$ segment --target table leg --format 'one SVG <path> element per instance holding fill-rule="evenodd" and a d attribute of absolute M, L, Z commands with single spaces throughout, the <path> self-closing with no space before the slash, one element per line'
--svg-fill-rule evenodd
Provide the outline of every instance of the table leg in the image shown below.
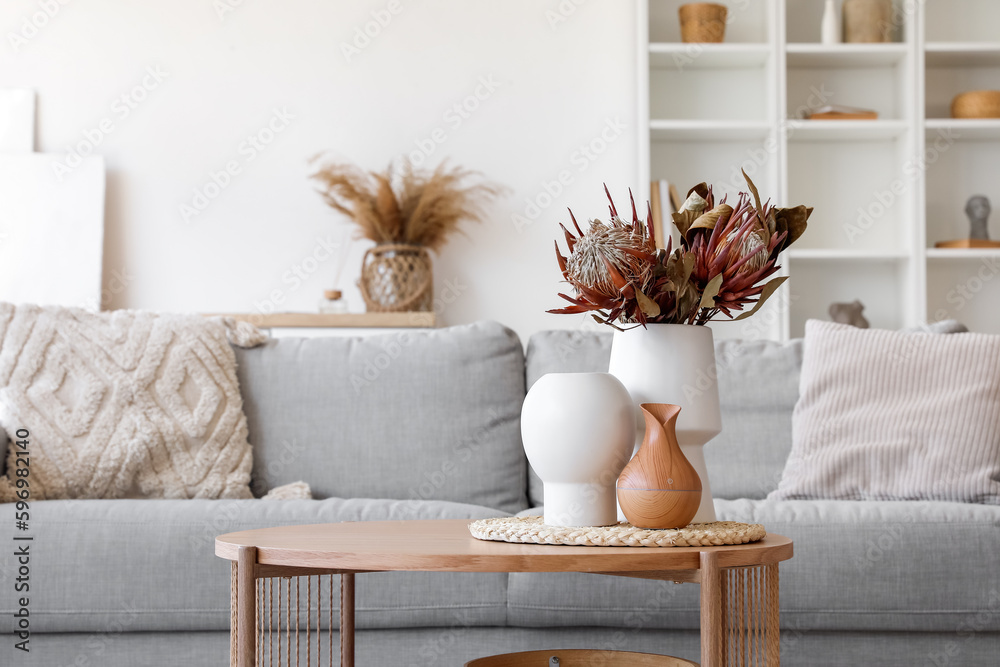
<path fill-rule="evenodd" d="M 747 567 L 719 568 L 716 554 L 703 552 L 701 556 L 701 667 L 715 667 L 731 663 L 742 665 L 776 667 L 780 666 L 779 586 L 778 563 Z"/>
<path fill-rule="evenodd" d="M 700 573 L 701 577 L 700 606 L 701 667 L 721 667 L 722 662 L 724 638 L 722 592 L 723 586 L 721 570 L 719 566 L 717 552 L 704 552 L 700 553 Z"/>
<path fill-rule="evenodd" d="M 767 663 L 768 667 L 780 667 L 780 661 L 779 577 L 779 567 L 777 563 L 766 565 L 766 600 L 765 604 L 766 610 L 766 643 Z"/>
<path fill-rule="evenodd" d="M 255 642 L 256 638 L 256 580 L 255 576 L 256 558 L 256 547 L 239 547 L 232 597 L 235 604 L 235 613 L 231 630 L 234 637 L 231 649 L 235 649 L 235 654 L 231 661 L 236 667 L 254 667 L 256 660 Z"/>
<path fill-rule="evenodd" d="M 355 575 L 351 573 L 340 574 L 341 580 L 340 632 L 341 667 L 354 667 L 355 647 Z"/>

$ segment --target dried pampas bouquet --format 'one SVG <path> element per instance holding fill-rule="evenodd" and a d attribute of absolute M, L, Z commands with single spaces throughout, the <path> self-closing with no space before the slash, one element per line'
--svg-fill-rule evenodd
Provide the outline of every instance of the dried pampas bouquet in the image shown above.
<path fill-rule="evenodd" d="M 432 308 L 432 267 L 428 249 L 438 251 L 464 221 L 481 222 L 487 217 L 487 205 L 503 193 L 505 188 L 479 180 L 478 173 L 443 163 L 433 170 L 417 170 L 407 159 L 390 164 L 383 172 L 367 171 L 353 165 L 323 161 L 312 177 L 321 184 L 319 191 L 328 205 L 351 218 L 358 226 L 359 235 L 374 242 L 376 246 L 365 253 L 359 285 L 368 311 L 426 311 Z M 321 161 L 323 156 L 317 156 L 312 162 Z"/>

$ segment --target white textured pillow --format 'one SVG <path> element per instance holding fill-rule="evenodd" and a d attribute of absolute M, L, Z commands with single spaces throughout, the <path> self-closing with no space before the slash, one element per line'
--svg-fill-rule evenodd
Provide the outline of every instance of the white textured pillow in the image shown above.
<path fill-rule="evenodd" d="M 29 430 L 30 491 L 32 499 L 144 497 L 191 498 L 248 498 L 252 456 L 237 378 L 235 356 L 226 335 L 250 345 L 260 341 L 258 332 L 227 322 L 192 316 L 178 316 L 128 311 L 92 313 L 85 310 L 0 303 L 0 422 L 11 436 L 19 429 Z M 0 502 L 14 500 L 15 487 L 7 477 L 0 477 Z M 7 473 L 15 471 L 16 447 L 10 447 Z"/>
<path fill-rule="evenodd" d="M 767 496 L 772 499 L 935 500 L 1000 504 L 1000 336 L 970 333 L 943 335 L 864 329 L 826 322 L 807 321 L 799 397 L 793 417 L 793 446 L 778 489 Z"/>

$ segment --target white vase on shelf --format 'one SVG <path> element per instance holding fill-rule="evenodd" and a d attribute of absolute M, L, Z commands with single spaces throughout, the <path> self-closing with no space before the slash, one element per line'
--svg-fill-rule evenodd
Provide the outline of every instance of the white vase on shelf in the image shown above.
<path fill-rule="evenodd" d="M 530 389 L 523 403 L 521 417 L 522 442 L 531 467 L 544 483 L 544 523 L 556 526 L 605 526 L 617 523 L 616 500 L 616 481 L 632 453 L 635 437 L 635 422 L 630 394 L 618 379 L 608 373 L 550 373 L 539 378 Z"/>
<path fill-rule="evenodd" d="M 639 429 L 635 449 L 642 443 L 644 418 L 640 405 L 644 403 L 666 403 L 681 406 L 681 411 L 676 423 L 676 436 L 684 455 L 697 471 L 702 483 L 702 499 L 692 523 L 711 522 L 716 520 L 709 478 L 704 459 L 703 446 L 721 432 L 721 419 L 712 329 L 707 327 L 682 324 L 651 324 L 614 334 L 609 371 L 619 379 L 631 395 L 635 420 Z"/>
<path fill-rule="evenodd" d="M 836 7 L 836 0 L 826 0 L 825 4 L 825 8 L 821 23 L 821 42 L 825 45 L 834 45 L 841 43 L 841 34 L 840 15 Z"/>

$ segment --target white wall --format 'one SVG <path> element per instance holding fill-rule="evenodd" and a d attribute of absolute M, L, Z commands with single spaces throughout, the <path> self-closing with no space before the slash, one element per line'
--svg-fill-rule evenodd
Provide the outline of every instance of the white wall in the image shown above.
<path fill-rule="evenodd" d="M 75 144 L 111 128 L 95 151 L 107 158 L 108 182 L 104 282 L 107 307 L 180 311 L 252 311 L 276 292 L 284 298 L 278 310 L 313 310 L 320 291 L 333 285 L 337 260 L 310 261 L 322 237 L 337 242 L 352 230 L 348 222 L 324 206 L 308 178 L 308 158 L 323 149 L 369 168 L 379 168 L 441 127 L 447 138 L 427 161 L 433 165 L 445 156 L 513 189 L 511 195 L 496 205 L 489 224 L 468 228 L 468 238 L 455 238 L 436 260 L 436 291 L 457 284 L 459 297 L 439 311 L 444 325 L 491 317 L 513 327 L 524 337 L 538 329 L 579 326 L 582 318 L 547 315 L 544 310 L 558 305 L 559 278 L 551 246 L 569 204 L 580 218 L 606 214 L 600 183 L 606 180 L 622 206 L 637 174 L 635 3 L 618 0 L 398 0 L 400 10 L 365 48 L 348 59 L 342 50 L 378 11 L 385 20 L 388 0 L 172 0 L 168 2 L 105 0 L 3 0 L 0 10 L 4 54 L 0 61 L 0 87 L 35 87 L 38 93 L 37 151 L 66 153 Z M 180 211 L 231 160 L 240 170 L 203 211 L 186 222 Z M 528 227 L 518 230 L 511 219 L 563 172 L 572 181 Z M 366 242 L 354 243 L 340 281 L 354 311 L 364 308 L 354 283 Z M 293 116 L 260 153 L 244 142 L 271 124 L 276 109 Z M 484 99 L 463 119 L 448 111 L 477 90 Z M 59 8 L 38 31 L 26 26 L 45 4 Z M 299 286 L 290 275 L 294 266 L 319 267 Z M 580 150 L 589 144 L 603 152 L 590 161 Z M 498 83 L 492 92 L 479 84 L 484 78 Z"/>

